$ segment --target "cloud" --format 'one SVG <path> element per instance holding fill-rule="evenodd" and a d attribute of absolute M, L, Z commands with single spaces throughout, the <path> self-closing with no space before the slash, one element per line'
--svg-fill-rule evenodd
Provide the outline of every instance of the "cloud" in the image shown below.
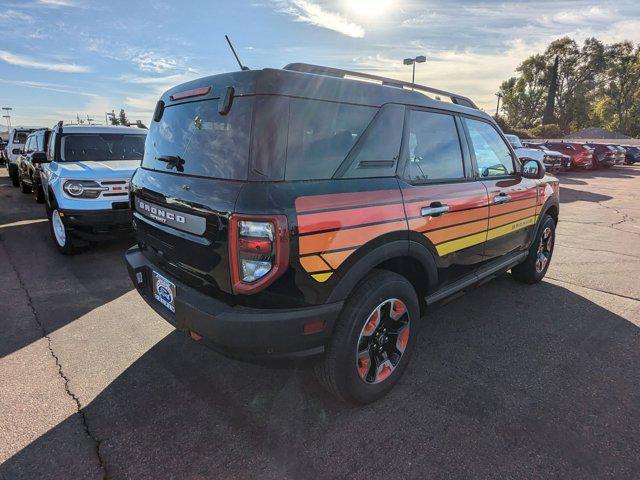
<path fill-rule="evenodd" d="M 14 80 L 0 79 L 0 83 L 24 87 L 70 94 L 91 97 L 97 97 L 98 95 L 90 93 L 79 91 L 68 86 L 44 82 L 30 81 Z"/>
<path fill-rule="evenodd" d="M 26 56 L 14 54 L 4 50 L 0 50 L 0 60 L 10 64 L 22 67 L 29 68 L 43 69 L 52 71 L 68 73 L 84 73 L 89 71 L 89 67 L 66 63 L 56 63 L 39 61 Z"/>
<path fill-rule="evenodd" d="M 57 7 L 74 7 L 79 6 L 73 2 L 69 0 L 38 0 L 38 3 L 46 6 Z"/>
<path fill-rule="evenodd" d="M 0 12 L 0 23 L 5 24 L 9 24 L 17 22 L 33 23 L 35 19 L 31 16 L 22 12 L 10 9 Z"/>
<path fill-rule="evenodd" d="M 281 0 L 276 3 L 279 5 L 278 11 L 290 15 L 297 21 L 306 23 L 323 28 L 335 31 L 349 37 L 360 38 L 364 37 L 365 33 L 365 29 L 361 26 L 349 20 L 338 13 L 327 11 L 321 5 L 305 0 Z"/>
<path fill-rule="evenodd" d="M 167 71 L 174 70 L 180 66 L 180 62 L 176 59 L 169 56 L 164 56 L 151 51 L 144 51 L 133 55 L 131 59 L 133 62 L 141 71 L 148 72 L 162 73 Z"/>

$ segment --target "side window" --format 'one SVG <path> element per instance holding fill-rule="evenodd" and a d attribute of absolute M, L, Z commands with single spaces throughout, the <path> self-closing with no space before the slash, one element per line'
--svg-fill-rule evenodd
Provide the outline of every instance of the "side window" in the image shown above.
<path fill-rule="evenodd" d="M 352 161 L 349 161 L 349 167 L 342 177 L 349 178 L 359 178 L 392 177 L 396 175 L 396 169 L 402 138 L 405 111 L 403 106 L 395 105 L 388 105 L 383 107 L 356 146 Z"/>
<path fill-rule="evenodd" d="M 461 146 L 454 116 L 450 115 L 423 111 L 411 111 L 409 121 L 407 143 L 405 150 L 407 157 L 405 176 L 411 183 L 417 183 L 436 180 L 457 179 L 465 178 Z"/>
<path fill-rule="evenodd" d="M 478 172 L 481 177 L 486 177 L 510 175 L 515 173 L 515 169 L 511 153 L 509 149 L 494 127 L 488 123 L 469 119 L 465 119 L 475 154 L 477 164 Z"/>
<path fill-rule="evenodd" d="M 330 179 L 371 121 L 378 109 L 377 108 L 305 99 L 292 99 L 290 105 L 288 144 L 285 180 Z"/>
<path fill-rule="evenodd" d="M 54 161 L 55 158 L 54 151 L 56 134 L 52 131 L 50 134 L 46 151 L 48 161 Z"/>

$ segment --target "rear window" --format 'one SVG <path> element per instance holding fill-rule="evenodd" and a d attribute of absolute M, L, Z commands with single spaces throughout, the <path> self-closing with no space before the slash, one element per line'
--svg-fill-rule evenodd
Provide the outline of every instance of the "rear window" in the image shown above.
<path fill-rule="evenodd" d="M 292 99 L 290 105 L 287 157 L 285 180 L 307 180 L 330 179 L 341 164 L 371 121 L 378 109 L 373 107 L 353 105 L 306 99 Z"/>
<path fill-rule="evenodd" d="M 253 102 L 253 97 L 236 97 L 233 102 L 233 106 L 227 115 L 219 115 L 218 110 L 218 99 L 213 99 L 187 103 L 166 107 L 159 122 L 152 122 L 147 139 L 142 165 L 146 168 L 177 173 L 177 168 L 167 170 L 167 163 L 157 159 L 161 157 L 178 157 L 183 160 L 181 173 L 185 174 L 225 179 L 242 180 L 247 179 Z"/>
<path fill-rule="evenodd" d="M 60 149 L 60 160 L 64 162 L 93 161 L 136 160 L 141 160 L 143 154 L 146 135 L 132 134 L 116 134 L 82 133 L 80 134 L 63 134 L 61 138 Z"/>

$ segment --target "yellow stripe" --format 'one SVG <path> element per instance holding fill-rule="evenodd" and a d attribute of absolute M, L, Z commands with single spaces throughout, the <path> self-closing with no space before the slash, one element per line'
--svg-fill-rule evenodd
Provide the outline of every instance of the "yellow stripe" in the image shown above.
<path fill-rule="evenodd" d="M 461 250 L 465 248 L 485 242 L 486 238 L 486 232 L 487 231 L 483 232 L 437 245 L 436 249 L 439 255 L 443 256 L 456 251 Z"/>
<path fill-rule="evenodd" d="M 443 243 L 436 246 L 436 249 L 439 255 L 442 256 L 482 243 L 527 227 L 534 224 L 539 216 L 535 215 L 530 217 L 499 227 L 481 233 Z"/>
<path fill-rule="evenodd" d="M 323 282 L 327 281 L 328 279 L 332 274 L 331 272 L 327 273 L 324 273 L 311 275 L 315 280 L 322 283 Z"/>
<path fill-rule="evenodd" d="M 529 226 L 535 223 L 537 216 L 536 215 L 499 227 L 492 229 L 488 231 L 487 241 L 513 232 Z"/>

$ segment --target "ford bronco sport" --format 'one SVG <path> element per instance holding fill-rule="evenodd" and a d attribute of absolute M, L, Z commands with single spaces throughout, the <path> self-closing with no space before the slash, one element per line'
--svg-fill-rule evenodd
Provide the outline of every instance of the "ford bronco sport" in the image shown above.
<path fill-rule="evenodd" d="M 51 131 L 45 151 L 31 153 L 30 163 L 40 166 L 41 187 L 44 194 L 52 241 L 62 254 L 71 254 L 95 241 L 117 237 L 132 233 L 131 212 L 129 205 L 129 181 L 135 170 L 141 163 L 147 130 L 122 126 L 68 125 L 59 122 Z"/>
<path fill-rule="evenodd" d="M 558 219 L 558 180 L 545 174 L 544 165 L 533 159 L 522 165 L 494 121 L 465 97 L 431 88 L 365 74 L 303 64 L 293 64 L 281 69 L 238 72 L 207 77 L 170 89 L 158 100 L 141 165 L 132 179 L 130 195 L 138 244 L 125 253 L 130 277 L 147 303 L 171 324 L 226 354 L 249 358 L 319 356 L 315 369 L 323 385 L 344 400 L 365 403 L 378 399 L 394 385 L 405 370 L 416 341 L 420 318 L 426 307 L 509 268 L 516 281 L 538 283 L 546 273 L 553 252 L 555 227 Z M 451 103 L 435 100 L 428 93 L 451 99 Z"/>

